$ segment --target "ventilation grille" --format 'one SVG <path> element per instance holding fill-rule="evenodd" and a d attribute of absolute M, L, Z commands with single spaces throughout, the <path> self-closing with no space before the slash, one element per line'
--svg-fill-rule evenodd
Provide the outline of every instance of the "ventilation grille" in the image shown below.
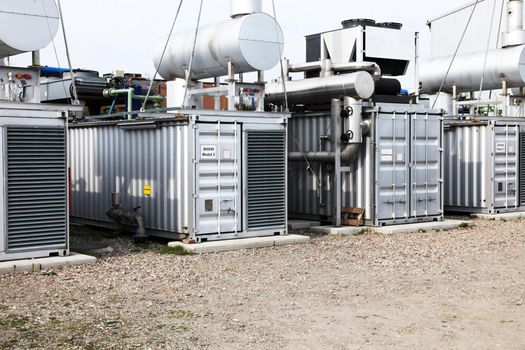
<path fill-rule="evenodd" d="M 66 247 L 67 217 L 66 143 L 64 128 L 12 128 L 7 128 L 7 214 L 8 248 L 9 252 L 16 251 L 50 249 L 60 249 Z"/>
<path fill-rule="evenodd" d="M 248 229 L 278 229 L 285 228 L 286 222 L 286 187 L 285 183 L 286 171 L 286 140 L 284 132 L 248 132 L 247 139 L 247 146 L 248 172 L 247 176 L 248 198 Z"/>
<path fill-rule="evenodd" d="M 519 167 L 520 171 L 520 205 L 524 206 L 525 204 L 525 133 L 523 132 L 521 133 L 520 134 L 520 163 Z"/>

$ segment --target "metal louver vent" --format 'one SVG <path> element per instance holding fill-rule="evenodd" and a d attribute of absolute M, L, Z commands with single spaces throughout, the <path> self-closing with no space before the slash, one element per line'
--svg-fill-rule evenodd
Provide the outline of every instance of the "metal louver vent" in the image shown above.
<path fill-rule="evenodd" d="M 520 138 L 519 161 L 519 193 L 520 205 L 525 206 L 525 132 L 521 132 L 520 134 Z"/>
<path fill-rule="evenodd" d="M 247 156 L 248 162 L 247 166 L 248 210 L 248 229 L 285 228 L 286 222 L 286 187 L 285 183 L 286 159 L 286 140 L 284 132 L 265 131 L 247 132 Z"/>
<path fill-rule="evenodd" d="M 7 164 L 6 168 L 7 186 L 7 226 L 8 238 L 7 243 L 8 251 L 17 251 L 65 248 L 67 236 L 67 178 L 66 173 L 67 169 L 65 129 L 61 128 L 41 127 L 37 128 L 21 127 L 8 127 L 7 132 Z"/>

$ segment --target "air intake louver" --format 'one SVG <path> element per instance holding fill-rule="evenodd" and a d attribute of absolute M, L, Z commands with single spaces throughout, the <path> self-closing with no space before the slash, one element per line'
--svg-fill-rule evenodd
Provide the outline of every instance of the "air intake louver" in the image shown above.
<path fill-rule="evenodd" d="M 520 141 L 519 160 L 520 164 L 519 162 L 520 190 L 519 195 L 520 197 L 520 204 L 521 206 L 525 206 L 525 133 L 521 131 L 520 136 Z"/>
<path fill-rule="evenodd" d="M 8 127 L 7 132 L 7 165 L 6 169 L 7 185 L 7 211 L 8 251 L 16 251 L 64 248 L 66 244 L 67 220 L 67 188 L 66 171 L 67 167 L 65 130 L 61 128 L 49 128 L 45 127 L 35 128 Z"/>
<path fill-rule="evenodd" d="M 286 138 L 284 132 L 261 131 L 247 133 L 247 146 L 248 172 L 247 176 L 248 198 L 248 229 L 285 228 L 286 214 L 286 187 L 285 183 L 286 173 Z"/>

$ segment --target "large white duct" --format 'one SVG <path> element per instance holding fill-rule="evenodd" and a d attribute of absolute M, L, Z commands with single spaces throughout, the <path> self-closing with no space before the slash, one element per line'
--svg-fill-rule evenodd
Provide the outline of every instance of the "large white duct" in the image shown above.
<path fill-rule="evenodd" d="M 457 87 L 458 91 L 465 92 L 478 91 L 483 77 L 483 90 L 490 90 L 501 89 L 503 80 L 507 82 L 507 87 L 511 88 L 516 87 L 521 87 L 525 85 L 525 45 L 500 49 L 490 50 L 486 56 L 486 52 L 471 53 L 457 56 L 443 85 L 442 91 L 447 92 L 452 92 L 453 86 Z M 433 94 L 438 92 L 444 78 L 452 60 L 452 56 L 446 56 L 429 60 L 422 63 L 420 70 L 420 80 L 422 84 L 422 89 L 424 93 Z"/>
<path fill-rule="evenodd" d="M 233 62 L 236 73 L 241 73 L 267 70 L 273 68 L 280 60 L 284 46 L 284 37 L 280 27 L 273 17 L 263 13 L 257 13 L 238 17 L 200 28 L 198 33 L 191 75 L 192 79 L 197 80 L 228 75 L 228 61 Z M 164 79 L 171 80 L 178 78 L 185 78 L 192 52 L 194 39 L 194 30 L 189 30 L 174 35 L 170 41 L 163 61 L 159 69 L 159 73 Z M 154 56 L 154 63 L 157 68 L 166 41 L 161 41 L 157 46 Z"/>
<path fill-rule="evenodd" d="M 22 53 L 42 49 L 50 43 L 56 34 L 59 26 L 59 14 L 57 6 L 54 0 L 0 0 L 0 58 L 11 56 Z"/>
<path fill-rule="evenodd" d="M 346 96 L 358 99 L 368 99 L 374 94 L 375 88 L 375 81 L 369 73 L 364 71 L 359 72 L 300 80 L 290 81 L 286 81 L 286 89 L 287 99 L 290 104 L 302 103 L 306 104 L 311 103 L 319 103 L 330 102 L 332 98 L 344 97 Z M 266 85 L 266 101 L 280 106 L 284 100 L 284 92 L 282 82 L 274 81 Z"/>

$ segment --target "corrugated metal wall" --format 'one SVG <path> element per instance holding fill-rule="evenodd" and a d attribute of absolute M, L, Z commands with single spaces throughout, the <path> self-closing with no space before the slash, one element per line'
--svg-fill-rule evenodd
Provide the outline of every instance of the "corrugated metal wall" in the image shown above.
<path fill-rule="evenodd" d="M 193 183 L 191 178 L 193 153 L 187 150 L 193 150 L 193 133 L 191 127 L 186 126 L 164 125 L 156 129 L 146 129 L 138 130 L 112 126 L 83 127 L 70 129 L 70 147 L 72 186 L 72 201 L 71 216 L 80 218 L 106 222 L 110 222 L 105 213 L 111 206 L 111 192 L 120 192 L 123 208 L 130 209 L 140 206 L 148 229 L 183 233 L 194 224 L 190 220 L 192 207 Z M 151 186 L 151 195 L 144 195 L 144 186 Z"/>

